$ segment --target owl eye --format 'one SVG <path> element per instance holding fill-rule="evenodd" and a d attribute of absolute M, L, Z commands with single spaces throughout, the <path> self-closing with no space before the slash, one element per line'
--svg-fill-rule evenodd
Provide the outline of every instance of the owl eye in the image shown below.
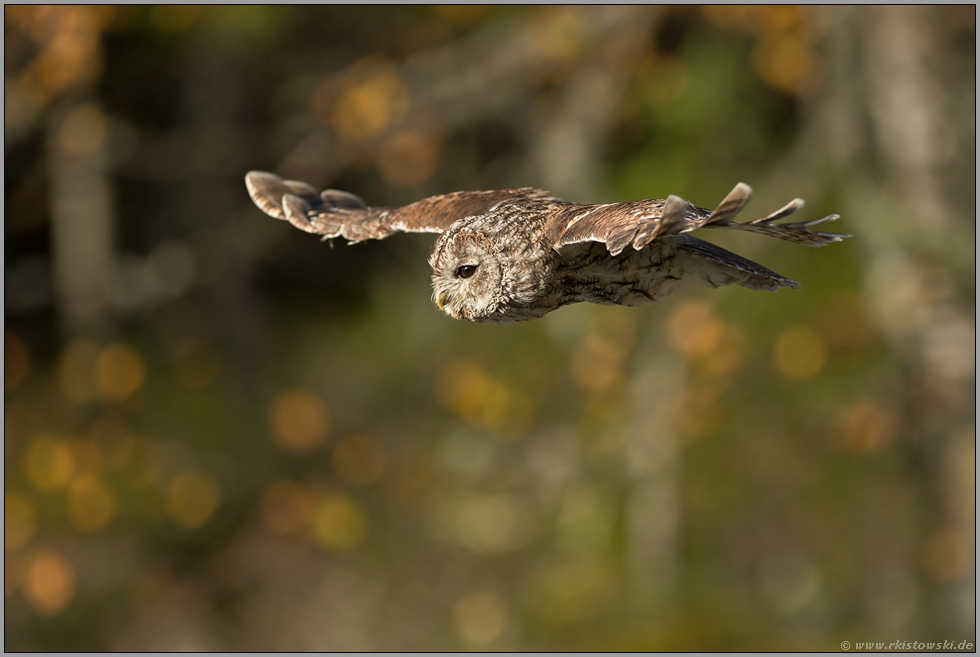
<path fill-rule="evenodd" d="M 477 265 L 464 265 L 457 268 L 456 273 L 457 277 L 462 278 L 467 278 L 471 277 L 475 273 L 477 269 Z"/>

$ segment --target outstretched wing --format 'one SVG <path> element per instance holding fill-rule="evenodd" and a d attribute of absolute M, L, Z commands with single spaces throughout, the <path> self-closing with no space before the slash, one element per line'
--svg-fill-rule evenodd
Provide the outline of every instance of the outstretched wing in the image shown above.
<path fill-rule="evenodd" d="M 617 255 L 630 244 L 638 251 L 658 238 L 686 233 L 702 228 L 726 228 L 753 232 L 804 245 L 817 246 L 840 241 L 848 235 L 810 231 L 809 227 L 840 218 L 836 214 L 807 222 L 775 224 L 803 206 L 803 200 L 795 199 L 782 208 L 765 217 L 747 223 L 738 223 L 731 221 L 751 197 L 751 187 L 740 182 L 713 211 L 697 207 L 673 194 L 664 200 L 648 200 L 589 206 L 568 206 L 554 217 L 550 232 L 556 249 L 566 244 L 588 241 L 605 241 L 610 254 Z"/>
<path fill-rule="evenodd" d="M 429 198 L 401 207 L 369 207 L 358 197 L 350 193 L 330 189 L 317 193 L 314 188 L 304 182 L 285 180 L 268 172 L 252 171 L 245 176 L 246 187 L 254 203 L 267 214 L 276 218 L 289 221 L 292 225 L 304 231 L 323 235 L 325 239 L 342 237 L 353 243 L 371 239 L 382 239 L 398 232 L 441 233 L 460 218 L 482 214 L 501 204 L 530 198 L 547 196 L 545 192 L 529 188 L 490 191 L 458 192 Z"/>

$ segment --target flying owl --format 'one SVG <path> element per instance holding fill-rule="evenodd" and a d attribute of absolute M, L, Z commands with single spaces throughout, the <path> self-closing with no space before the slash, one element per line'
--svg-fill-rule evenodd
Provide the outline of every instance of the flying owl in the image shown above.
<path fill-rule="evenodd" d="M 798 284 L 758 264 L 687 233 L 702 228 L 738 229 L 813 247 L 840 241 L 848 235 L 812 231 L 809 227 L 838 219 L 838 214 L 802 223 L 775 223 L 804 206 L 798 198 L 768 216 L 742 224 L 731 221 L 750 199 L 751 187 L 740 182 L 712 212 L 677 197 L 585 206 L 559 199 L 547 192 L 532 188 L 451 193 L 427 198 L 403 207 L 369 207 L 355 194 L 329 189 L 319 193 L 306 183 L 281 179 L 271 173 L 252 171 L 244 179 L 253 202 L 266 213 L 325 239 L 343 237 L 351 243 L 384 238 L 398 232 L 423 232 L 439 234 L 428 262 L 432 268 L 433 299 L 439 309 L 456 319 L 477 322 L 512 322 L 538 318 L 565 305 L 580 302 L 632 306 L 651 303 L 667 296 L 688 282 L 711 287 L 734 284 L 754 290 L 775 291 L 783 287 L 799 288 Z"/>

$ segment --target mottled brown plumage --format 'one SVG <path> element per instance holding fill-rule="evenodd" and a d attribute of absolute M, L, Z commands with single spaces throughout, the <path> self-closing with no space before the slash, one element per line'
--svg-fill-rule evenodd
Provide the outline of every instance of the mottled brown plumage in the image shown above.
<path fill-rule="evenodd" d="M 270 173 L 252 171 L 245 178 L 252 201 L 266 213 L 326 239 L 342 237 L 352 243 L 386 237 L 397 232 L 440 233 L 429 261 L 433 269 L 434 301 L 456 319 L 484 322 L 518 321 L 539 317 L 568 303 L 583 302 L 636 306 L 665 297 L 687 280 L 714 287 L 733 283 L 755 290 L 773 291 L 799 285 L 757 264 L 686 233 L 702 228 L 724 228 L 753 232 L 804 245 L 821 246 L 848 236 L 814 231 L 809 227 L 838 219 L 837 214 L 802 223 L 775 224 L 804 205 L 798 198 L 770 215 L 744 224 L 731 221 L 750 199 L 751 188 L 740 182 L 713 212 L 676 197 L 599 205 L 578 205 L 533 188 L 453 193 L 429 198 L 398 208 L 368 207 L 355 195 L 331 189 L 318 193 L 306 183 L 284 180 Z"/>

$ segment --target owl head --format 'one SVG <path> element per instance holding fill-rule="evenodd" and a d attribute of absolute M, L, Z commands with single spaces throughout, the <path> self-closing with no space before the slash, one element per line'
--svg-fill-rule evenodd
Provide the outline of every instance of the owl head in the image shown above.
<path fill-rule="evenodd" d="M 506 315 L 507 301 L 503 284 L 503 263 L 501 247 L 470 222 L 458 222 L 438 238 L 429 261 L 433 271 L 433 300 L 440 309 L 455 319 L 479 322 L 492 322 L 507 321 Z"/>
<path fill-rule="evenodd" d="M 544 245 L 532 222 L 508 206 L 494 209 L 490 213 L 458 220 L 438 238 L 429 261 L 433 271 L 433 300 L 442 310 L 455 319 L 491 323 L 519 321 L 542 316 L 561 304 L 552 298 L 556 252 Z"/>

